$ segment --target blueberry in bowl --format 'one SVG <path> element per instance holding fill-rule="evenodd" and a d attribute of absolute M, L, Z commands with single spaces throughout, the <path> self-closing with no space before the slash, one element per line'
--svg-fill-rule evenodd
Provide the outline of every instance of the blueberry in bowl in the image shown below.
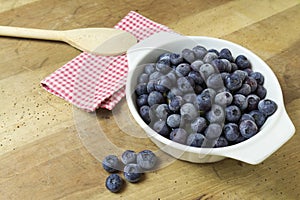
<path fill-rule="evenodd" d="M 127 51 L 129 70 L 126 85 L 126 98 L 130 112 L 139 125 L 143 128 L 150 139 L 160 148 L 167 153 L 179 159 L 197 163 L 216 162 L 228 157 L 251 164 L 257 164 L 263 161 L 279 148 L 293 136 L 295 128 L 285 110 L 282 92 L 278 80 L 268 65 L 252 52 L 241 46 L 228 41 L 215 38 L 196 36 L 181 36 L 177 34 L 161 32 L 154 35 L 132 47 Z"/>

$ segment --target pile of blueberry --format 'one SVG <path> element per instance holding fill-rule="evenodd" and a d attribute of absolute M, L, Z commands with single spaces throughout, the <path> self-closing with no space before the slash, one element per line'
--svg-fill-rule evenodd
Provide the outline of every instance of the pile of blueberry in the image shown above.
<path fill-rule="evenodd" d="M 121 162 L 116 155 L 109 155 L 104 158 L 102 162 L 102 166 L 107 172 L 111 173 L 107 178 L 105 184 L 107 189 L 114 193 L 119 192 L 122 188 L 124 182 L 120 175 L 116 172 L 123 171 L 123 173 L 125 180 L 132 183 L 136 183 L 141 180 L 142 175 L 146 171 L 154 168 L 157 162 L 157 158 L 155 154 L 150 150 L 144 150 L 138 153 L 131 150 L 126 150 L 121 156 Z"/>
<path fill-rule="evenodd" d="M 136 99 L 136 104 L 140 115 L 145 122 L 155 131 L 159 134 L 173 141 L 183 144 L 196 147 L 223 147 L 239 143 L 246 140 L 257 134 L 269 116 L 271 116 L 277 109 L 277 104 L 270 99 L 266 99 L 267 90 L 264 86 L 264 76 L 259 72 L 253 71 L 251 62 L 243 55 L 239 55 L 234 58 L 230 50 L 226 48 L 220 50 L 212 49 L 208 50 L 202 46 L 198 45 L 191 49 L 183 49 L 181 53 L 165 53 L 159 56 L 156 62 L 143 65 L 143 72 L 138 76 L 137 85 L 135 89 Z"/>

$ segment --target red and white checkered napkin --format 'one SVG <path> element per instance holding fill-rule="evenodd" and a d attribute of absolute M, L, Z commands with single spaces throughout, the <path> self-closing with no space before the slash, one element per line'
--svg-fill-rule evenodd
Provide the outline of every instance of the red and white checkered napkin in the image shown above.
<path fill-rule="evenodd" d="M 125 95 L 125 88 L 126 78 L 128 70 L 127 57 L 126 55 L 114 56 L 98 56 L 84 52 L 83 52 L 50 75 L 41 81 L 42 86 L 48 91 L 68 101 L 78 107 L 88 111 L 94 111 L 98 108 L 105 108 L 111 110 Z M 154 22 L 131 10 L 114 28 L 126 31 L 131 33 L 140 41 L 150 36 L 155 33 L 163 31 L 171 31 L 168 27 Z"/>

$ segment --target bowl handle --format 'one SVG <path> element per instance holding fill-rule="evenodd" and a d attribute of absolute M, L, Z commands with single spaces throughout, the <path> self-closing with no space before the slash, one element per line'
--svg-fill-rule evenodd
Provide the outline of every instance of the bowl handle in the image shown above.
<path fill-rule="evenodd" d="M 234 150 L 230 151 L 224 153 L 224 156 L 245 162 L 251 164 L 255 165 L 260 163 L 268 157 L 279 148 L 294 135 L 295 131 L 295 126 L 294 126 L 285 109 L 283 109 L 283 112 L 277 114 L 281 114 L 275 124 L 272 128 L 273 132 L 265 132 L 263 136 L 254 141 L 252 140 L 253 143 L 245 146 L 247 147 L 237 150 L 239 151 Z"/>

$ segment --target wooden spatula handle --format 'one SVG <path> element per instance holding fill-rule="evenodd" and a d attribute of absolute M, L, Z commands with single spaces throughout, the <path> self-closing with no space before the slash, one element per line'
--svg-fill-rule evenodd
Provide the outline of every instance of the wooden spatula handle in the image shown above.
<path fill-rule="evenodd" d="M 57 40 L 59 41 L 63 39 L 62 36 L 62 31 L 48 30 L 39 29 L 31 28 L 25 28 L 6 26 L 0 26 L 0 35 L 3 36 L 15 37 L 28 38 L 38 39 L 49 40 Z"/>

